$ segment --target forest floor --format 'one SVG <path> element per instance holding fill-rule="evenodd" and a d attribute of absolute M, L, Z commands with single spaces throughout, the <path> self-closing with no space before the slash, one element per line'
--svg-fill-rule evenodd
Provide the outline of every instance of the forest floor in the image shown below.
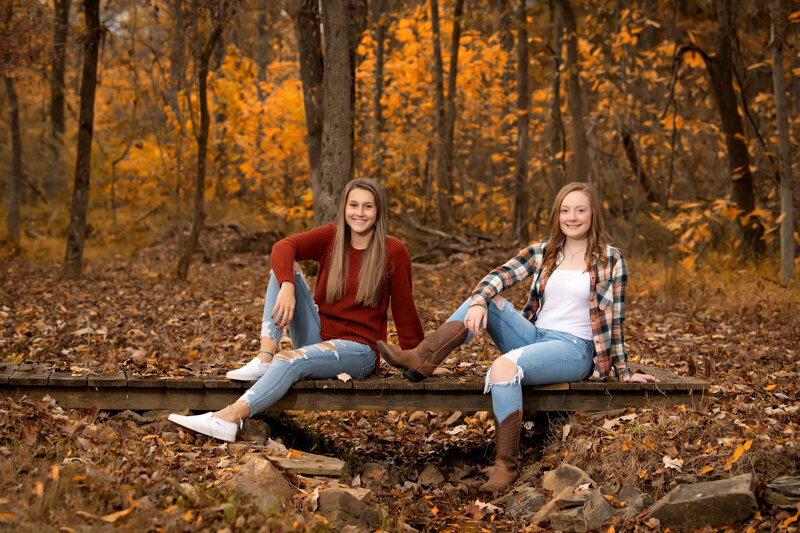
<path fill-rule="evenodd" d="M 720 479 L 751 471 L 756 476 L 758 497 L 775 477 L 800 473 L 800 357 L 800 284 L 782 288 L 759 268 L 699 265 L 693 273 L 643 260 L 630 260 L 626 336 L 630 359 L 710 381 L 713 386 L 705 404 L 664 409 L 552 415 L 529 420 L 523 433 L 521 482 L 540 486 L 543 472 L 565 462 L 581 467 L 598 482 L 634 486 L 658 499 L 679 483 Z M 69 531 L 139 530 L 194 531 L 204 530 L 325 531 L 331 527 L 325 518 L 309 510 L 300 487 L 292 510 L 270 513 L 234 492 L 227 482 L 240 464 L 244 451 L 203 437 L 168 443 L 159 437 L 170 425 L 162 419 L 141 420 L 126 413 L 63 410 L 47 398 L 0 398 L 0 529 L 38 532 L 46 527 Z M 168 240 L 128 257 L 114 256 L 90 261 L 82 281 L 60 281 L 57 263 L 0 259 L 0 362 L 55 362 L 65 367 L 91 365 L 110 369 L 131 365 L 161 373 L 190 373 L 199 365 L 230 367 L 251 357 L 256 347 L 268 268 L 264 255 L 229 245 L 234 236 L 222 231 L 204 236 L 206 260 L 192 265 L 189 283 L 173 281 L 175 250 Z M 384 529 L 399 531 L 398 521 L 428 531 L 541 531 L 540 525 L 521 523 L 499 509 L 475 504 L 486 499 L 476 490 L 492 457 L 494 424 L 489 416 L 469 412 L 448 422 L 451 413 L 291 412 L 278 418 L 270 434 L 288 446 L 346 458 L 350 471 L 341 481 L 351 484 L 365 463 L 380 463 L 388 473 L 375 489 L 372 502 L 391 510 Z M 425 330 L 430 332 L 447 318 L 482 275 L 516 251 L 507 249 L 435 266 L 414 267 L 415 297 Z M 485 334 L 451 356 L 444 365 L 457 373 L 481 376 L 498 352 Z M 760 511 L 734 531 L 792 531 L 798 525 L 796 512 L 772 508 L 759 499 Z M 415 481 L 426 466 L 436 465 L 449 482 L 424 490 Z M 507 297 L 519 307 L 525 302 L 526 287 L 515 287 Z M 634 518 L 623 526 L 628 530 L 659 531 Z"/>

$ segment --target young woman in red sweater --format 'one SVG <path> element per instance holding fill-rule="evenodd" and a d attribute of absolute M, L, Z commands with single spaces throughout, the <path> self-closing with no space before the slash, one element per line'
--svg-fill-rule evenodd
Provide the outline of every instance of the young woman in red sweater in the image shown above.
<path fill-rule="evenodd" d="M 423 331 L 412 297 L 411 268 L 410 256 L 402 243 L 387 234 L 387 204 L 384 192 L 372 179 L 358 178 L 348 184 L 343 193 L 336 225 L 330 224 L 281 240 L 273 246 L 271 257 L 271 273 L 266 295 L 261 332 L 261 349 L 257 357 L 242 368 L 228 373 L 230 379 L 258 380 L 239 400 L 217 412 L 193 416 L 170 415 L 169 420 L 188 429 L 232 443 L 244 419 L 273 405 L 300 379 L 327 379 L 345 373 L 356 379 L 372 375 L 378 369 L 377 340 L 386 339 L 388 307 L 390 303 L 401 346 L 411 349 L 423 340 Z M 318 260 L 319 267 L 314 298 L 301 273 L 294 268 L 295 260 Z M 288 325 L 294 349 L 279 351 L 282 329 Z"/>

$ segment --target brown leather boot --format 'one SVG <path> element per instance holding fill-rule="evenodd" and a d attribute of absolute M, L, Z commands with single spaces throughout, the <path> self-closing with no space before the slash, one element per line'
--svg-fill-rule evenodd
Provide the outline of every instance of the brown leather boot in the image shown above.
<path fill-rule="evenodd" d="M 429 335 L 414 349 L 404 350 L 394 347 L 383 341 L 377 341 L 378 351 L 386 362 L 396 368 L 405 369 L 404 375 L 409 380 L 417 382 L 431 376 L 434 370 L 452 351 L 466 340 L 467 331 L 462 322 L 452 321 L 444 324 L 437 330 Z"/>
<path fill-rule="evenodd" d="M 498 493 L 506 491 L 511 484 L 518 478 L 519 474 L 517 461 L 523 411 L 519 410 L 507 416 L 496 428 L 496 456 L 495 463 L 490 472 L 487 482 L 480 486 L 479 490 L 490 493 Z"/>

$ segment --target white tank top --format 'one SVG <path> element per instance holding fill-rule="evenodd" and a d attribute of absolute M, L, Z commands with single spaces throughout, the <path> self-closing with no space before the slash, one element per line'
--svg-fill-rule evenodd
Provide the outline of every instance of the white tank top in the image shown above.
<path fill-rule="evenodd" d="M 589 309 L 590 283 L 590 276 L 589 272 L 573 271 L 564 271 L 556 269 L 546 282 L 542 306 L 538 314 L 535 325 L 540 328 L 567 333 L 585 340 L 593 340 Z"/>

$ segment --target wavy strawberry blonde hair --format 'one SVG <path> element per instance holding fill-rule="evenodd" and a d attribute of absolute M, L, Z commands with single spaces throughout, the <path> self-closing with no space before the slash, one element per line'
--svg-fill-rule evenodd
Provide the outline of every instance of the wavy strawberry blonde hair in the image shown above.
<path fill-rule="evenodd" d="M 552 273 L 556 266 L 557 251 L 565 243 L 565 236 L 561 230 L 559 221 L 561 206 L 566 196 L 575 191 L 581 191 L 587 195 L 591 211 L 591 222 L 588 237 L 588 244 L 584 256 L 587 272 L 595 255 L 602 264 L 608 262 L 607 247 L 612 241 L 607 229 L 602 206 L 600 202 L 599 195 L 595 187 L 588 183 L 580 182 L 571 182 L 560 189 L 553 203 L 548 223 L 548 231 L 550 239 L 546 248 L 543 262 L 546 269 Z"/>
<path fill-rule="evenodd" d="M 367 178 L 355 178 L 348 183 L 342 193 L 337 220 L 337 231 L 332 252 L 331 264 L 326 289 L 326 301 L 332 304 L 341 298 L 349 269 L 349 247 L 351 240 L 351 230 L 345 219 L 346 206 L 350 192 L 355 189 L 362 189 L 370 192 L 373 196 L 377 213 L 372 236 L 369 244 L 362 254 L 356 296 L 356 302 L 368 307 L 376 307 L 380 299 L 385 278 L 386 262 L 386 244 L 388 221 L 387 200 L 383 188 L 374 180 Z"/>

